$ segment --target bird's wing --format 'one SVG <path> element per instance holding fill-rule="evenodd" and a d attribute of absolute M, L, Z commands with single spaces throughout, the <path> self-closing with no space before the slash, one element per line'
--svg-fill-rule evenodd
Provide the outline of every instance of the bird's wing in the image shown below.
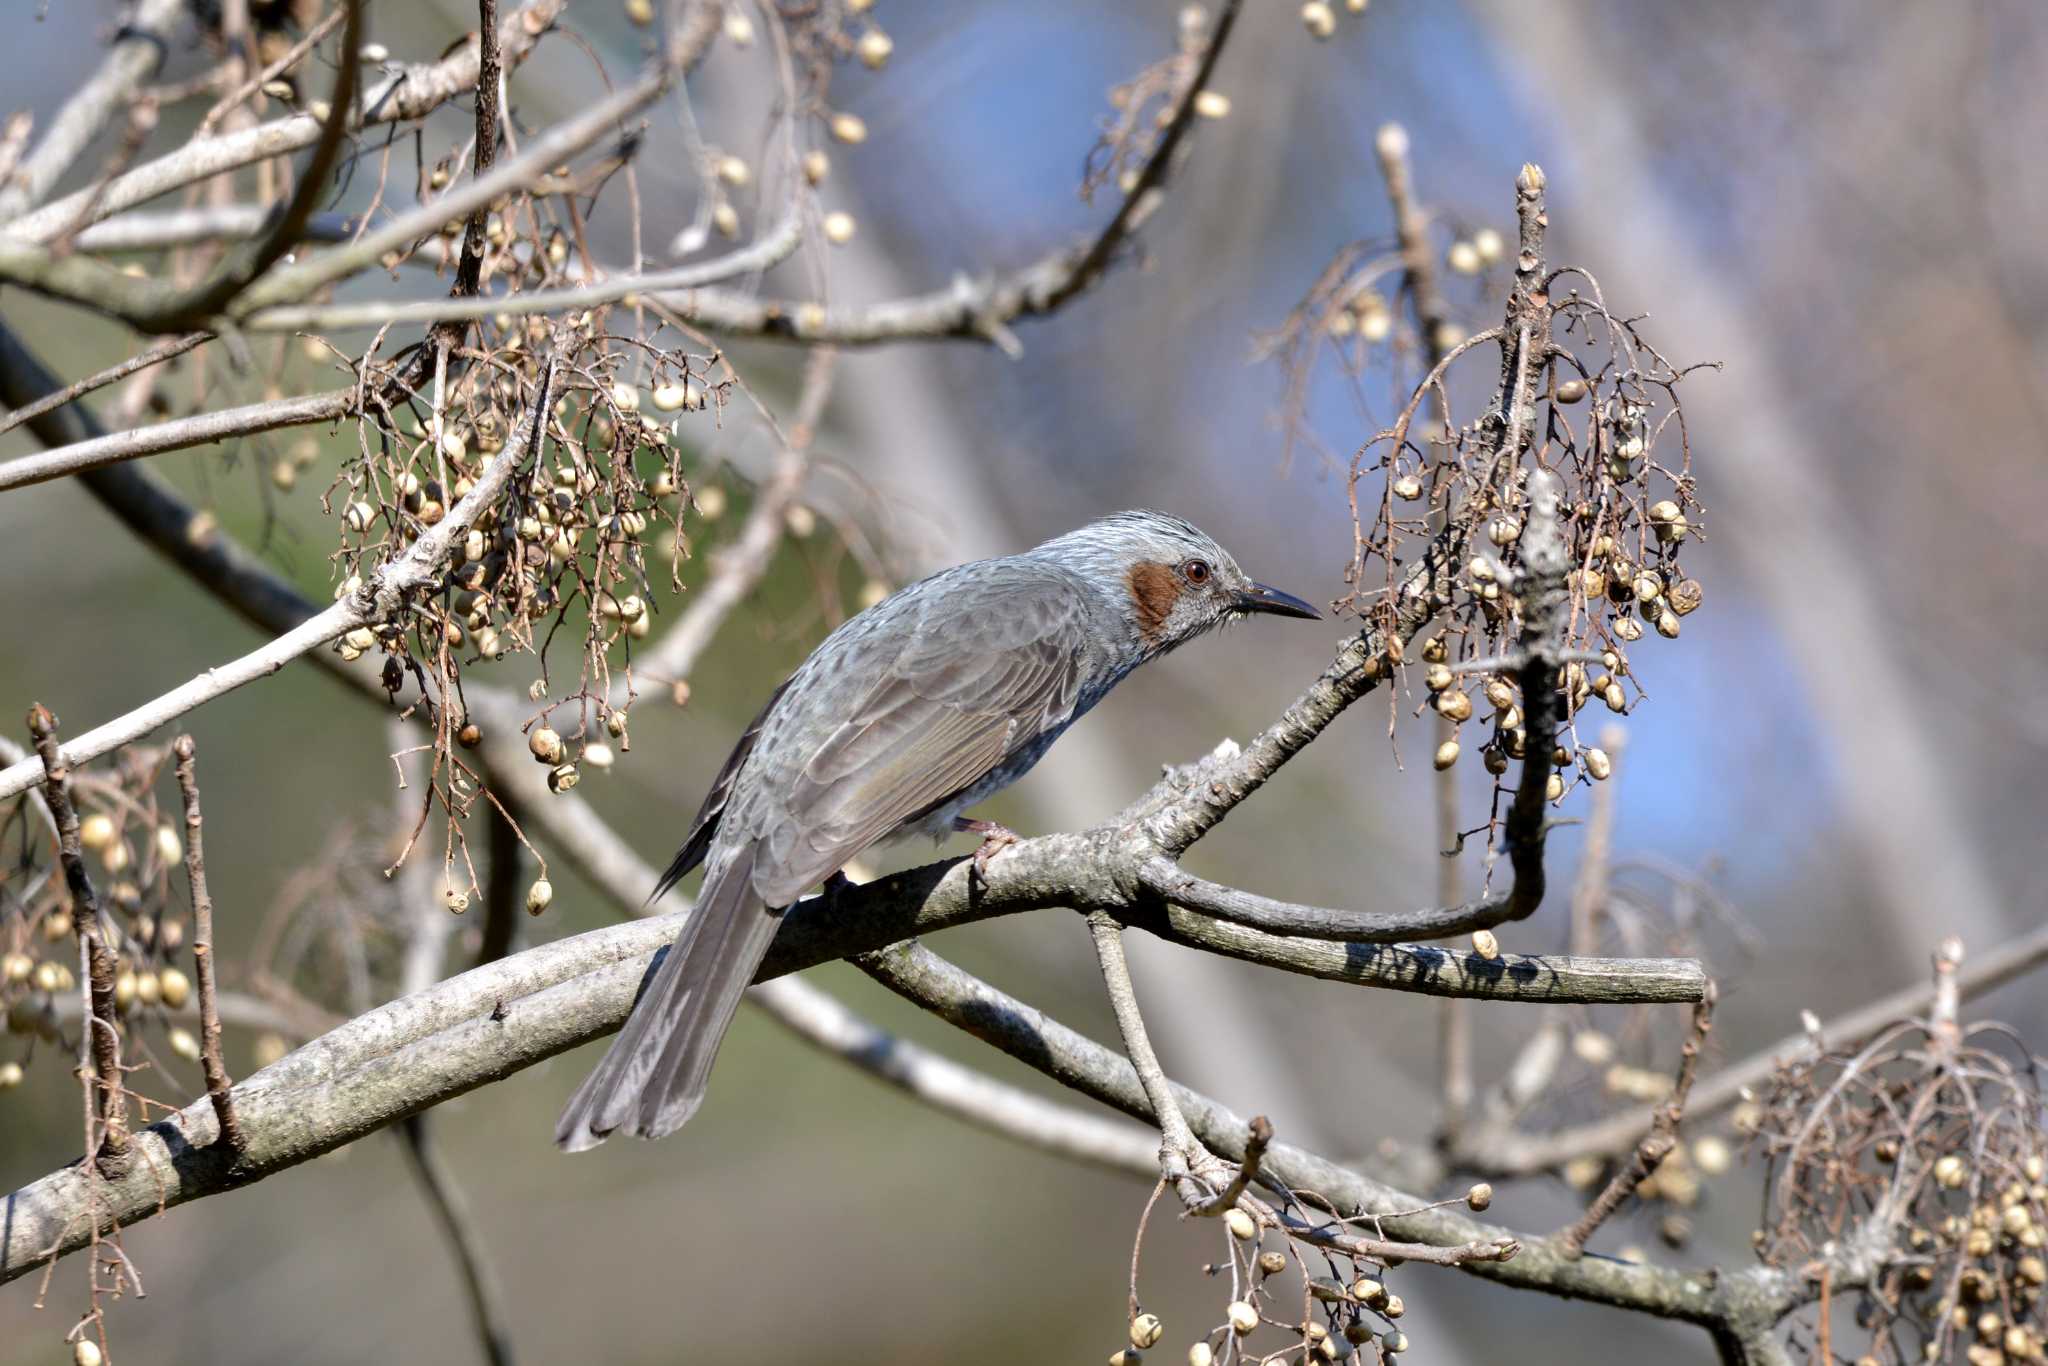
<path fill-rule="evenodd" d="M 874 660 L 878 677 L 847 718 L 804 755 L 798 774 L 758 833 L 766 846 L 755 866 L 754 886 L 769 906 L 786 904 L 896 827 L 954 798 L 1046 732 L 1070 721 L 1078 704 L 1090 641 L 1087 591 L 1062 571 L 1005 569 L 997 581 L 983 581 L 930 597 L 915 623 Z"/>
<path fill-rule="evenodd" d="M 771 712 L 793 681 L 786 680 L 776 688 L 755 718 L 745 730 L 714 780 L 682 845 L 649 898 L 650 902 L 658 899 L 703 861 L 718 830 L 725 807 L 740 769 L 753 749 Z"/>

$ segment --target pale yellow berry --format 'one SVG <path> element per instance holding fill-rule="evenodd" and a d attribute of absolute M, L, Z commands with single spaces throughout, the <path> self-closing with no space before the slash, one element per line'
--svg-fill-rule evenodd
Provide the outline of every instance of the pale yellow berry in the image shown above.
<path fill-rule="evenodd" d="M 545 878 L 535 879 L 529 888 L 525 900 L 526 909 L 530 914 L 537 915 L 545 911 L 551 903 L 554 895 L 551 883 Z"/>
<path fill-rule="evenodd" d="M 1433 763 L 1436 770 L 1441 771 L 1449 769 L 1456 763 L 1461 751 L 1460 743 L 1453 739 L 1447 739 L 1438 746 L 1434 754 Z"/>
<path fill-rule="evenodd" d="M 1250 1214 L 1241 1209 L 1233 1208 L 1226 1213 L 1225 1218 L 1226 1225 L 1232 1235 L 1240 1240 L 1249 1241 L 1257 1236 L 1257 1224 Z"/>
<path fill-rule="evenodd" d="M 856 44 L 856 54 L 866 67 L 878 70 L 885 65 L 893 51 L 893 42 L 887 34 L 878 28 L 871 28 L 864 33 Z"/>
<path fill-rule="evenodd" d="M 1410 474 L 1401 476 L 1394 481 L 1392 491 L 1396 497 L 1406 501 L 1419 499 L 1423 491 L 1422 481 L 1415 475 Z"/>
<path fill-rule="evenodd" d="M 614 764 L 614 753 L 609 745 L 600 742 L 587 744 L 582 751 L 580 758 L 581 762 L 595 769 L 606 770 Z"/>
<path fill-rule="evenodd" d="M 1228 96 L 1213 90 L 1205 89 L 1195 96 L 1193 102 L 1194 112 L 1201 117 L 1211 119 L 1222 119 L 1228 116 L 1231 111 L 1231 102 Z"/>
<path fill-rule="evenodd" d="M 22 1066 L 18 1061 L 9 1060 L 0 1063 L 0 1091 L 12 1089 L 22 1084 L 25 1074 Z"/>
<path fill-rule="evenodd" d="M 859 145 L 867 139 L 868 131 L 865 122 L 855 114 L 842 112 L 833 115 L 829 122 L 829 129 L 833 138 L 848 145 Z"/>
<path fill-rule="evenodd" d="M 1324 0 L 1308 0 L 1300 9 L 1300 18 L 1310 34 L 1318 40 L 1329 38 L 1335 31 L 1336 17 L 1330 5 Z"/>
<path fill-rule="evenodd" d="M 1259 1321 L 1258 1311 L 1249 1303 L 1242 1300 L 1230 1302 L 1227 1308 L 1226 1316 L 1232 1330 L 1239 1335 L 1249 1334 L 1257 1328 Z"/>
<path fill-rule="evenodd" d="M 1596 747 L 1588 747 L 1583 754 L 1584 765 L 1589 775 L 1597 781 L 1604 781 L 1610 776 L 1612 769 L 1610 756 L 1603 749 Z"/>
<path fill-rule="evenodd" d="M 79 837 L 84 848 L 95 851 L 105 849 L 113 843 L 116 832 L 114 824 L 110 816 L 104 813 L 95 812 L 88 815 L 80 822 Z"/>
<path fill-rule="evenodd" d="M 201 1052 L 198 1040 L 192 1033 L 181 1027 L 174 1027 L 167 1032 L 167 1042 L 174 1053 L 188 1061 L 198 1061 Z"/>
<path fill-rule="evenodd" d="M 1213 1366 L 1214 1358 L 1213 1350 L 1206 1341 L 1198 1341 L 1190 1346 L 1187 1359 L 1190 1366 Z"/>
<path fill-rule="evenodd" d="M 825 215 L 822 226 L 826 239 L 834 245 L 845 245 L 853 239 L 858 228 L 853 215 L 844 211 L 834 211 Z"/>
<path fill-rule="evenodd" d="M 1472 933 L 1471 940 L 1474 952 L 1480 957 L 1490 961 L 1497 959 L 1500 955 L 1500 948 L 1496 935 L 1490 930 L 1483 928 Z"/>
<path fill-rule="evenodd" d="M 166 967 L 157 975 L 159 995 L 164 1006 L 175 1010 L 183 1007 L 190 998 L 191 982 L 184 972 L 175 967 Z"/>
<path fill-rule="evenodd" d="M 1132 1347 L 1140 1350 L 1152 1348 L 1163 1336 L 1163 1323 L 1157 1316 L 1149 1313 L 1141 1313 L 1131 1323 L 1129 1336 Z"/>
<path fill-rule="evenodd" d="M 74 1343 L 72 1353 L 75 1366 L 102 1366 L 103 1353 L 98 1343 L 89 1338 L 82 1337 Z"/>
<path fill-rule="evenodd" d="M 653 0 L 625 0 L 625 12 L 630 21 L 637 26 L 644 27 L 651 25 L 655 17 Z"/>
<path fill-rule="evenodd" d="M 748 16 L 737 10 L 728 14 L 724 22 L 723 29 L 726 38 L 739 47 L 749 46 L 753 41 L 755 36 L 752 21 Z"/>
<path fill-rule="evenodd" d="M 1495 264 L 1503 258 L 1505 251 L 1505 244 L 1501 234 L 1495 229 L 1488 227 L 1477 230 L 1471 239 L 1472 246 L 1480 260 L 1486 264 Z"/>
<path fill-rule="evenodd" d="M 1483 260 L 1478 250 L 1471 242 L 1460 240 L 1452 244 L 1446 254 L 1446 265 L 1455 273 L 1468 276 L 1478 274 L 1483 267 Z"/>
<path fill-rule="evenodd" d="M 1493 1196 L 1493 1188 L 1489 1183 L 1482 1182 L 1471 1185 L 1466 1196 L 1467 1207 L 1476 1212 L 1485 1210 L 1490 1206 Z"/>
<path fill-rule="evenodd" d="M 549 726 L 539 726 L 529 734 L 529 749 L 537 761 L 548 764 L 557 764 L 561 762 L 565 748 L 561 736 Z"/>

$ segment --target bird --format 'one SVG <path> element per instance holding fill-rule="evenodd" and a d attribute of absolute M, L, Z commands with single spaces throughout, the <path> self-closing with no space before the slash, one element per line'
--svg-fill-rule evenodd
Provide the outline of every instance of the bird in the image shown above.
<path fill-rule="evenodd" d="M 701 863 L 706 871 L 697 900 L 609 1050 L 565 1106 L 554 1139 L 566 1151 L 585 1151 L 620 1129 L 647 1139 L 670 1135 L 700 1107 L 718 1048 L 788 906 L 877 842 L 911 834 L 984 833 L 975 857 L 980 870 L 1018 836 L 963 812 L 1025 775 L 1063 733 L 1136 668 L 1217 627 L 1258 613 L 1319 620 L 1308 602 L 1251 580 L 1217 542 L 1185 520 L 1155 510 L 1110 514 L 1020 554 L 957 565 L 898 590 L 840 624 L 772 694 L 733 748 L 649 901 L 658 899 Z"/>

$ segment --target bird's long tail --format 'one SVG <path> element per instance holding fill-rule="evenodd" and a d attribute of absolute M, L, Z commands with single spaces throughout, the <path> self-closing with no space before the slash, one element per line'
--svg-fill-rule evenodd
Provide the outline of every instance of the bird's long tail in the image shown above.
<path fill-rule="evenodd" d="M 679 935 L 604 1058 L 570 1100 L 557 1124 L 556 1143 L 567 1151 L 588 1150 L 620 1128 L 642 1138 L 661 1138 L 682 1126 L 701 1104 L 717 1050 L 777 930 L 781 913 L 766 907 L 750 886 L 755 852 L 750 845 L 712 872 Z"/>

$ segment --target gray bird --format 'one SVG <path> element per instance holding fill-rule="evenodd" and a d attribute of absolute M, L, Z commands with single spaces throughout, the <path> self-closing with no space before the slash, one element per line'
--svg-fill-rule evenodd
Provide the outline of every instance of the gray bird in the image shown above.
<path fill-rule="evenodd" d="M 1100 520 L 1018 555 L 960 565 L 910 585 L 846 621 L 774 692 L 727 759 L 654 895 L 659 896 L 701 863 L 707 869 L 696 906 L 607 1054 L 571 1099 L 557 1125 L 556 1142 L 572 1152 L 595 1146 L 618 1129 L 653 1139 L 676 1131 L 698 1109 L 721 1041 L 775 934 L 784 909 L 878 841 L 911 833 L 985 832 L 981 862 L 1014 835 L 960 813 L 1023 776 L 1065 730 L 1138 666 L 1225 622 L 1258 613 L 1317 619 L 1307 602 L 1251 581 L 1215 541 L 1184 520 L 1154 511 L 1128 511 Z"/>

